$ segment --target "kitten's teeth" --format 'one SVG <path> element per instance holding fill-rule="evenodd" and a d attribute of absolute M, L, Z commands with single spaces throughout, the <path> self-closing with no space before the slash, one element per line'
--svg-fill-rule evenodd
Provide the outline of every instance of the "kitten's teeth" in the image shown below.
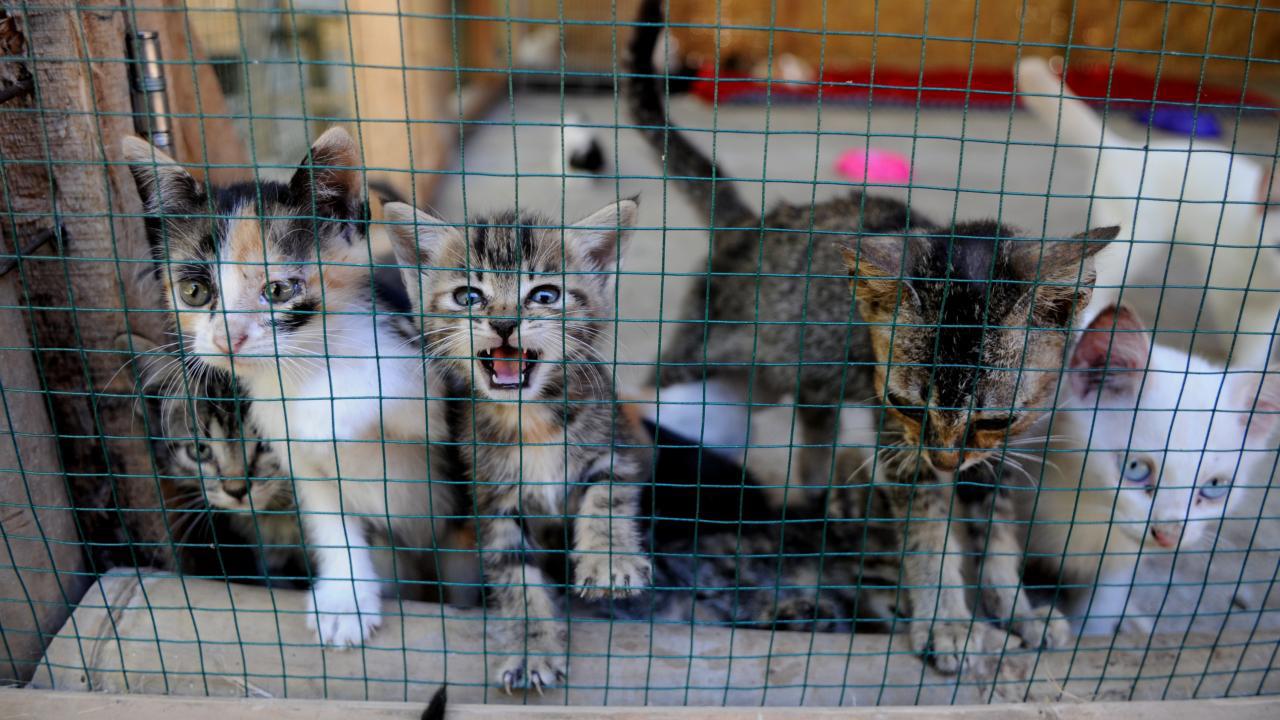
<path fill-rule="evenodd" d="M 491 382 L 496 385 L 501 383 L 500 382 L 496 373 L 492 373 L 491 376 Z"/>

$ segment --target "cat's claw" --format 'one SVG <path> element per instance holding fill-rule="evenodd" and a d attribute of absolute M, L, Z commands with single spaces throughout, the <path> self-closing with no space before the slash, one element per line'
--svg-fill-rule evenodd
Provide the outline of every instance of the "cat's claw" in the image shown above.
<path fill-rule="evenodd" d="M 510 696 L 515 689 L 531 689 L 544 696 L 544 690 L 553 687 L 557 681 L 563 680 L 566 676 L 566 672 L 560 665 L 559 660 L 549 657 L 529 657 L 513 656 L 504 661 L 498 673 L 504 691 Z"/>
<path fill-rule="evenodd" d="M 371 590 L 369 583 L 335 580 L 321 580 L 316 583 L 309 599 L 306 618 L 308 627 L 316 632 L 320 643 L 327 646 L 342 648 L 359 646 L 370 639 L 381 623 L 381 599 L 376 590 Z"/>
<path fill-rule="evenodd" d="M 620 598 L 640 593 L 650 585 L 652 572 L 650 561 L 647 557 L 636 555 L 600 555 L 580 556 L 575 566 L 575 574 L 578 579 L 578 594 L 585 599 L 594 600 L 610 597 Z"/>

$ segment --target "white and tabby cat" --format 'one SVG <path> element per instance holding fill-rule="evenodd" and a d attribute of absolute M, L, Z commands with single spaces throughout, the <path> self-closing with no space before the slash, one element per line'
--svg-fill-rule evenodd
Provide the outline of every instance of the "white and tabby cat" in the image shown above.
<path fill-rule="evenodd" d="M 1124 306 L 1104 308 L 1082 335 L 1072 354 L 1071 369 L 1050 433 L 1053 440 L 1041 478 L 1038 498 L 1026 497 L 1023 502 L 1034 502 L 1034 520 L 1029 529 L 1028 551 L 1045 560 L 1069 582 L 1093 585 L 1095 589 L 1067 605 L 1085 633 L 1113 632 L 1125 614 L 1134 575 L 1142 556 L 1167 556 L 1180 549 L 1206 546 L 1219 522 L 1247 487 L 1266 486 L 1272 473 L 1272 440 L 1280 407 L 1280 377 L 1254 372 L 1225 371 L 1221 365 L 1152 342 L 1135 313 Z"/>
<path fill-rule="evenodd" d="M 1225 359 L 1230 349 L 1232 367 L 1266 367 L 1280 304 L 1280 215 L 1274 169 L 1213 142 L 1151 139 L 1140 146 L 1118 135 L 1084 102 L 1072 94 L 1043 58 L 1027 58 L 1018 63 L 1018 87 L 1027 108 L 1048 126 L 1093 175 L 1092 221 L 1121 226 L 1119 238 L 1097 258 L 1098 275 L 1091 305 L 1080 317 L 1086 324 L 1097 312 L 1123 299 L 1148 319 L 1158 318 L 1157 330 L 1196 331 L 1195 347 Z"/>

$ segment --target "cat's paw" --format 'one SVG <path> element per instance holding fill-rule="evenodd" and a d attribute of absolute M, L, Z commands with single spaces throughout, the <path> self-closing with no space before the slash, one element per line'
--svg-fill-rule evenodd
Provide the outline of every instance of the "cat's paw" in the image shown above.
<path fill-rule="evenodd" d="M 307 618 L 308 627 L 315 631 L 322 645 L 337 647 L 351 647 L 361 645 L 372 636 L 381 623 L 381 597 L 372 583 L 346 580 L 321 580 L 315 583 L 308 603 Z"/>
<path fill-rule="evenodd" d="M 768 622 L 761 624 L 769 629 L 803 632 L 839 632 L 841 623 L 837 616 L 839 609 L 836 605 L 824 598 L 816 600 L 810 597 L 791 597 L 777 602 L 772 618 L 767 618 Z"/>
<path fill-rule="evenodd" d="M 945 674 L 956 674 L 963 671 L 971 673 L 988 674 L 994 670 L 994 661 L 1007 649 L 1015 649 L 1023 647 L 1021 641 L 1004 631 L 978 621 L 956 621 L 940 622 L 916 621 L 911 624 L 910 633 L 914 649 L 919 653 L 938 671 Z"/>
<path fill-rule="evenodd" d="M 609 597 L 623 597 L 638 594 L 649 586 L 652 572 L 650 560 L 644 555 L 623 555 L 600 553 L 577 556 L 575 563 L 575 576 L 577 580 L 579 596 L 589 600 L 594 600 Z"/>
<path fill-rule="evenodd" d="M 563 658 L 558 655 L 543 654 L 529 656 L 515 655 L 504 658 L 498 665 L 494 674 L 495 682 L 510 695 L 515 689 L 528 690 L 535 690 L 539 695 L 567 677 L 567 671 Z"/>
<path fill-rule="evenodd" d="M 1028 648 L 1058 648 L 1070 646 L 1074 639 L 1070 625 L 1063 614 L 1052 606 L 1044 606 L 1033 610 L 1033 617 L 1021 619 L 1013 623 L 1011 628 L 1014 634 L 1018 636 Z"/>

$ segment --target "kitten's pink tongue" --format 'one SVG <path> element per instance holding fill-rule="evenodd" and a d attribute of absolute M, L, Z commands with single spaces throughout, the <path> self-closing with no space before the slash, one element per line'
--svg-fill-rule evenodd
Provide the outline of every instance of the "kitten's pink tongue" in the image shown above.
<path fill-rule="evenodd" d="M 521 380 L 523 361 L 523 353 L 514 348 L 505 346 L 491 349 L 491 356 L 495 376 L 500 384 L 518 384 Z"/>

